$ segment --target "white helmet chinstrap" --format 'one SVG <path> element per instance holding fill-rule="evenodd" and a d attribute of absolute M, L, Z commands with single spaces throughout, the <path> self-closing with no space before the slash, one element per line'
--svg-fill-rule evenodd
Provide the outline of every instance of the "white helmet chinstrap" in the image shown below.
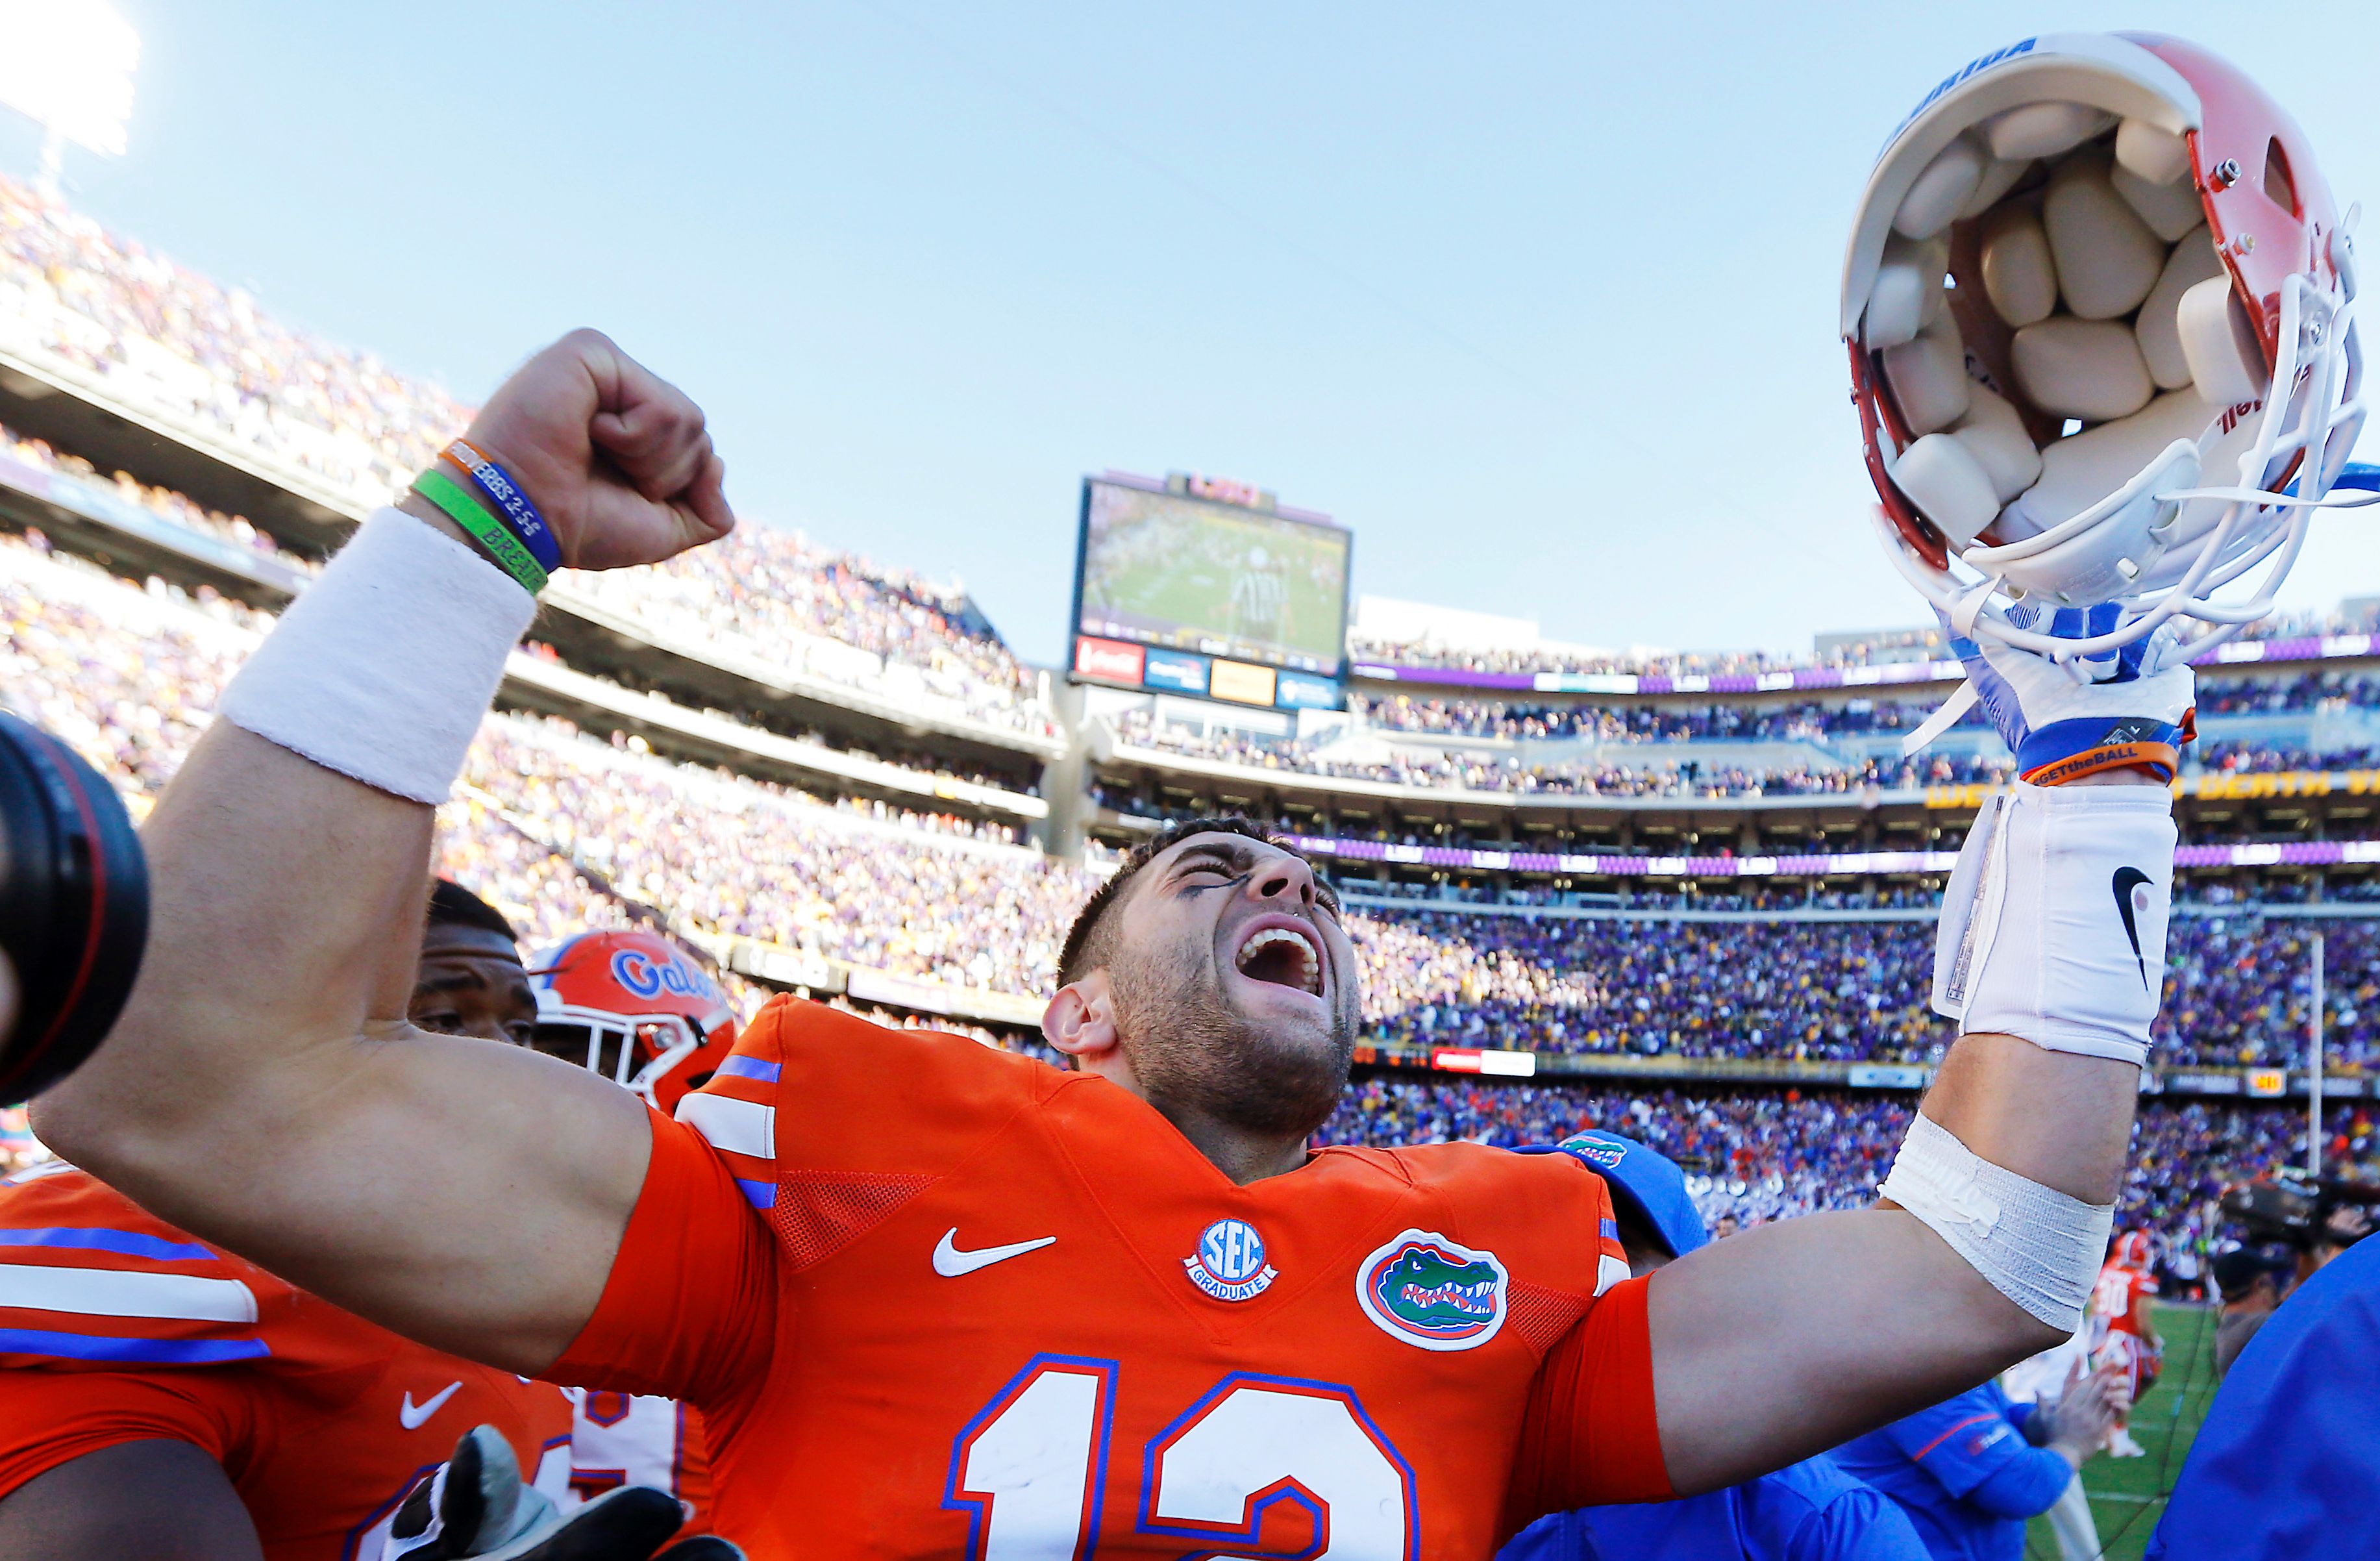
<path fill-rule="evenodd" d="M 2363 420 L 2350 241 L 2309 147 L 2294 121 L 2241 71 L 2195 45 L 2153 34 L 2044 34 L 1975 60 L 1935 88 L 1891 137 L 1866 186 L 1846 258 L 1841 318 L 1885 543 L 1897 567 L 1962 633 L 2069 658 L 2099 659 L 2179 616 L 2202 625 L 2180 650 L 2201 651 L 2264 616 L 2301 545 L 2312 509 L 2373 496 L 2332 494 Z M 2055 612 L 2119 603 L 2114 628 L 2081 639 L 2049 636 Z"/>

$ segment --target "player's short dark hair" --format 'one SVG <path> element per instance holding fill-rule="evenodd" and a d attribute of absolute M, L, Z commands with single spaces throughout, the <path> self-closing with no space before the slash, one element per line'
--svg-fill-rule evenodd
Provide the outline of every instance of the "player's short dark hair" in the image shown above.
<path fill-rule="evenodd" d="M 466 927 L 493 933 L 516 945 L 519 937 L 513 926 L 493 906 L 454 881 L 441 877 L 433 882 L 428 900 L 426 924 L 430 929 L 444 925 Z"/>
<path fill-rule="evenodd" d="M 1106 911 L 1119 900 L 1135 874 L 1160 853 L 1192 836 L 1208 834 L 1236 835 L 1273 846 L 1312 865 L 1310 858 L 1246 817 L 1235 814 L 1196 818 L 1177 822 L 1134 848 L 1113 872 L 1087 899 L 1069 928 L 1062 948 L 1057 975 L 1062 987 L 1105 964 L 1105 952 L 1097 936 Z"/>

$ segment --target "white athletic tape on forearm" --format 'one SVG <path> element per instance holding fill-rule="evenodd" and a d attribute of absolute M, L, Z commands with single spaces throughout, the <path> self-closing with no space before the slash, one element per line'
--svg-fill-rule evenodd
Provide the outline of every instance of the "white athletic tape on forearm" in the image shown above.
<path fill-rule="evenodd" d="M 2112 1230 L 2114 1204 L 2092 1205 L 1985 1161 L 1922 1112 L 1916 1116 L 1880 1191 L 1936 1232 L 1996 1289 L 2044 1323 L 2070 1335 L 2080 1325 Z"/>
<path fill-rule="evenodd" d="M 278 626 L 225 689 L 218 708 L 224 719 L 313 762 L 382 790 L 433 806 L 444 802 L 502 677 L 507 656 L 529 625 L 537 605 L 520 586 L 468 547 L 402 510 L 384 508 L 375 512 L 328 567 L 285 612 Z"/>
<path fill-rule="evenodd" d="M 2152 1025 L 2161 1002 L 2176 834 L 2168 788 L 2149 786 L 2040 787 L 2018 783 L 2010 793 L 1989 799 L 1974 822 L 1943 897 L 1931 1006 L 1969 1032 L 2009 1032 L 2049 1050 L 2146 1063 Z"/>

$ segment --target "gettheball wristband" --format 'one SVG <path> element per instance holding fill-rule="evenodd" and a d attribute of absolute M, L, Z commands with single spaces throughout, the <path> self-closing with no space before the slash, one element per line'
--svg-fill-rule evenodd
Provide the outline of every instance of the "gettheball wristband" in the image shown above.
<path fill-rule="evenodd" d="M 515 534 L 471 496 L 434 469 L 427 469 L 417 477 L 415 488 L 480 542 L 504 570 L 534 597 L 547 584 L 548 574 Z"/>
<path fill-rule="evenodd" d="M 285 611 L 278 625 L 225 690 L 217 709 L 231 723 L 316 763 L 386 792 L 433 806 L 445 801 L 504 671 L 507 657 L 534 617 L 537 604 L 469 547 L 410 514 L 384 507 L 372 515 L 319 579 Z"/>
<path fill-rule="evenodd" d="M 495 507 L 499 516 L 548 573 L 563 567 L 558 540 L 533 503 L 507 473 L 466 439 L 457 436 L 443 450 L 443 457 L 466 471 Z"/>

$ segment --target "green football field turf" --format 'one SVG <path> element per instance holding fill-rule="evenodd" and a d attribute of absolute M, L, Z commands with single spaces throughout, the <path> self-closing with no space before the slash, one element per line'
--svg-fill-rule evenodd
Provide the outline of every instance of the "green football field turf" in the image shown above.
<path fill-rule="evenodd" d="M 2195 1307 L 2157 1306 L 2155 1324 L 2167 1346 L 2163 1377 L 2140 1403 L 2131 1421 L 2132 1435 L 2148 1450 L 2145 1457 L 2119 1460 L 2101 1456 L 2085 1466 L 2082 1476 L 2105 1556 L 2110 1561 L 2135 1561 L 2142 1555 L 2216 1389 L 2213 1361 L 2214 1310 Z M 2026 1561 L 2058 1561 L 2061 1554 L 2045 1521 L 2036 1518 L 2029 1525 Z"/>

